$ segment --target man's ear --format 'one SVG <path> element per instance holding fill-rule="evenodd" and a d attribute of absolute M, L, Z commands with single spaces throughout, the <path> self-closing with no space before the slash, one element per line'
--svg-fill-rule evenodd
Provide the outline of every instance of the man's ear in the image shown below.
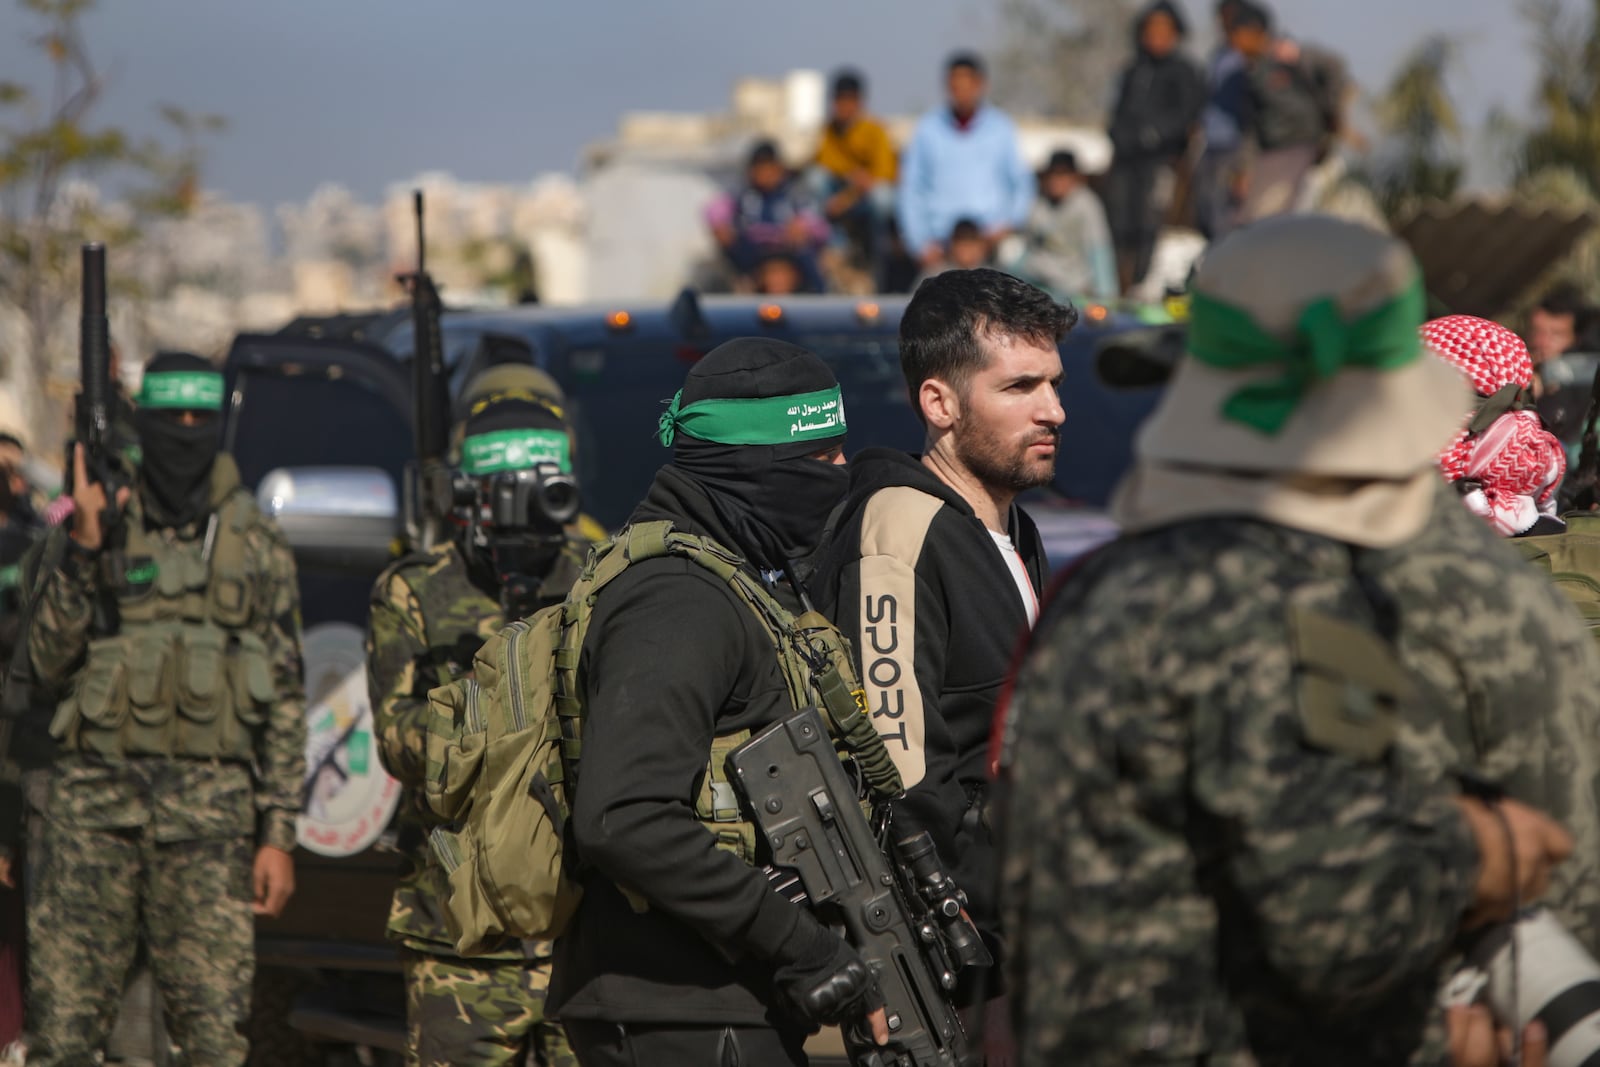
<path fill-rule="evenodd" d="M 960 395 L 951 384 L 941 379 L 930 378 L 923 381 L 918 391 L 918 403 L 928 428 L 947 432 L 961 416 Z"/>

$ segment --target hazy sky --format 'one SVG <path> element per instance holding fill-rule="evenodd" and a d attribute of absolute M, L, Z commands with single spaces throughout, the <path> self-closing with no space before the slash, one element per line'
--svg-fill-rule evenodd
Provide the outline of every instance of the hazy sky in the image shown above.
<path fill-rule="evenodd" d="M 522 181 L 543 170 L 572 168 L 582 145 L 610 135 L 621 112 L 632 109 L 719 110 L 737 77 L 851 63 L 868 73 L 875 107 L 889 112 L 917 111 L 938 99 L 940 60 L 954 48 L 992 41 L 1000 0 L 263 0 L 107 0 L 85 21 L 93 53 L 112 78 L 101 119 L 153 132 L 156 102 L 226 115 L 231 127 L 208 147 L 206 183 L 231 198 L 271 204 L 301 200 L 323 181 L 340 181 L 367 198 L 420 171 L 441 169 L 474 180 Z M 1476 122 L 1496 103 L 1521 113 L 1530 101 L 1535 63 L 1514 0 L 1274 0 L 1280 24 L 1301 39 L 1341 50 L 1365 89 L 1378 88 L 1410 45 L 1429 32 L 1459 33 L 1464 53 L 1454 84 L 1466 119 Z M 29 42 L 39 24 L 8 0 L 0 0 L 0 76 L 39 85 L 46 66 Z M 1183 0 L 1191 15 L 1209 16 L 1213 0 Z"/>

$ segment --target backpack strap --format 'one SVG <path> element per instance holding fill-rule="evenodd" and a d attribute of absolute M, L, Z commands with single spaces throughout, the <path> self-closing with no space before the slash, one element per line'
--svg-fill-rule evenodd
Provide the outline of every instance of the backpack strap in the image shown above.
<path fill-rule="evenodd" d="M 1525 390 L 1515 382 L 1507 384 L 1490 396 L 1482 400 L 1473 418 L 1467 426 L 1467 433 L 1472 434 L 1483 433 L 1503 415 L 1513 411 L 1525 409 L 1527 401 Z"/>
<path fill-rule="evenodd" d="M 797 619 L 743 568 L 746 560 L 713 539 L 676 531 L 670 521 L 663 520 L 629 525 L 611 541 L 596 547 L 563 607 L 563 638 L 556 654 L 555 696 L 562 737 L 562 756 L 570 768 L 578 767 L 581 756 L 581 692 L 577 675 L 584 639 L 597 594 L 630 566 L 648 559 L 672 555 L 691 561 L 720 578 L 759 617 L 774 644 L 797 708 L 816 703 L 839 741 L 855 759 L 875 795 L 884 800 L 904 791 L 891 757 L 870 720 L 864 692 L 856 678 L 849 644 L 831 623 L 813 611 Z"/>
<path fill-rule="evenodd" d="M 743 568 L 744 560 L 713 540 L 674 532 L 669 539 L 671 549 L 722 577 L 764 622 L 785 665 L 797 707 L 815 704 L 828 723 L 832 734 L 855 759 L 875 795 L 885 800 L 902 794 L 903 784 L 880 734 L 871 723 L 865 693 L 857 678 L 848 640 L 818 612 L 810 611 L 797 618 Z"/>

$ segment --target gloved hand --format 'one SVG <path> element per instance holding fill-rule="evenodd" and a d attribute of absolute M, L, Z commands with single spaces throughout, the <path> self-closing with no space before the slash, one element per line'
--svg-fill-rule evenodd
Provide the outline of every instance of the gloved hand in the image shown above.
<path fill-rule="evenodd" d="M 884 1002 L 875 974 L 852 947 L 809 915 L 805 915 L 783 947 L 775 974 L 777 987 L 795 1013 L 813 1025 L 837 1025 L 855 1021 L 882 1007 Z"/>

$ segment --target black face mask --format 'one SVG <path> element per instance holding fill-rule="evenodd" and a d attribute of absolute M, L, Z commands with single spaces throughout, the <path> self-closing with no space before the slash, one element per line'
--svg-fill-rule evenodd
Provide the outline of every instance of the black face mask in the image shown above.
<path fill-rule="evenodd" d="M 781 570 L 790 562 L 807 558 L 817 549 L 831 513 L 848 491 L 848 471 L 844 466 L 813 458 L 819 449 L 817 444 L 774 446 L 735 446 L 714 444 L 679 437 L 673 464 L 706 489 L 718 514 L 740 543 L 734 546 L 764 570 Z"/>
<path fill-rule="evenodd" d="M 218 419 L 210 415 L 197 425 L 185 427 L 169 417 L 149 411 L 140 411 L 135 416 L 141 447 L 140 479 L 148 514 L 162 525 L 183 526 L 196 521 L 210 510 L 210 473 L 219 450 Z"/>

